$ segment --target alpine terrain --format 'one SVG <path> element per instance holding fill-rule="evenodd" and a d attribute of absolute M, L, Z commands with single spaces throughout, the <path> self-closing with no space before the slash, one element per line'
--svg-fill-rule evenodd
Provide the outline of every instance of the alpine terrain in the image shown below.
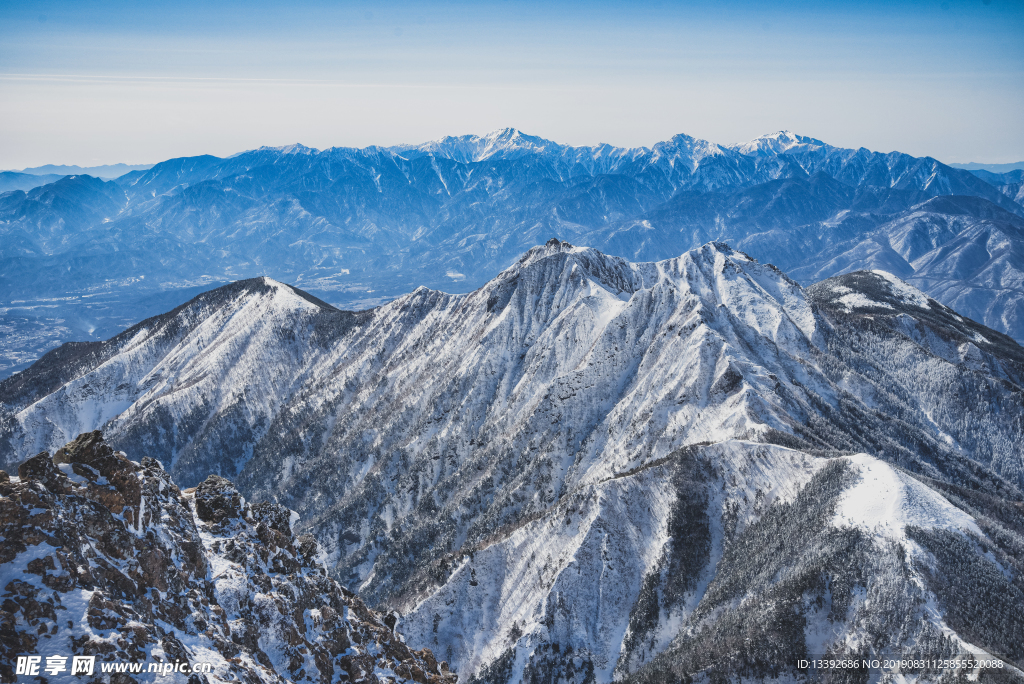
<path fill-rule="evenodd" d="M 67 343 L 0 383 L 0 455 L 9 473 L 29 469 L 3 496 L 42 497 L 30 510 L 72 510 L 100 481 L 60 448 L 92 430 L 140 465 L 120 465 L 147 487 L 144 504 L 172 508 L 199 555 L 216 568 L 235 527 L 259 538 L 263 511 L 296 511 L 276 545 L 286 576 L 273 575 L 269 557 L 245 562 L 255 601 L 270 601 L 267 588 L 312 582 L 293 531 L 317 538 L 333 581 L 350 588 L 375 612 L 398 615 L 396 628 L 410 644 L 447 663 L 463 682 L 664 682 L 805 676 L 799 660 L 820 657 L 976 658 L 1002 664 L 984 671 L 941 664 L 900 676 L 1022 681 L 1024 649 L 1024 351 L 1011 337 L 963 316 L 886 269 L 854 270 L 804 287 L 781 271 L 721 242 L 709 242 L 668 260 L 635 262 L 555 239 L 524 252 L 494 278 L 467 295 L 420 288 L 364 312 L 342 311 L 295 287 L 262 276 L 213 289 L 102 342 Z M 1007 198 L 932 164 L 938 183 L 964 182 L 959 198 L 923 198 L 897 228 L 883 222 L 874 237 L 928 233 L 933 216 L 984 205 L 987 218 L 964 219 L 964 230 L 1010 235 L 1019 220 Z M 740 149 L 714 148 L 715 167 L 664 166 L 691 187 L 740 169 L 781 168 L 817 151 L 817 142 L 781 151 L 767 144 Z M 486 140 L 439 141 L 452 159 L 442 164 L 435 148 L 400 151 L 410 166 L 425 164 L 453 183 Z M 567 184 L 590 163 L 656 166 L 653 151 L 591 151 L 584 160 L 531 141 L 560 164 Z M 113 199 L 152 186 L 151 207 L 170 201 L 156 190 L 227 161 L 194 161 L 137 175 L 136 191 L 97 185 Z M 205 491 L 232 491 L 219 477 L 233 480 L 246 500 L 267 501 L 208 527 L 199 505 Z M 838 160 L 793 183 L 863 195 L 843 183 Z M 43 567 L 62 542 L 36 535 L 18 553 Z M 226 196 L 240 177 L 180 189 L 176 202 L 207 192 Z M 282 619 L 315 606 L 281 587 Z M 292 652 L 256 641 L 278 675 Z M 296 628 L 306 650 L 329 649 L 326 633 Z M 123 518 L 125 540 L 138 538 L 141 517 L 109 509 Z M 228 638 L 206 609 L 189 603 L 217 638 Z M 828 679 L 867 682 L 868 671 L 831 671 Z M 4 607 L 6 624 L 22 631 L 25 614 Z M 273 159 L 292 154 L 315 164 L 311 151 L 261 151 Z M 866 153 L 861 173 L 892 173 Z M 909 191 L 927 195 L 929 174 L 922 171 Z M 577 181 L 593 188 L 608 181 L 598 173 Z M 321 577 L 316 593 L 342 591 Z M 70 572 L 58 552 L 53 577 Z M 194 581 L 216 582 L 195 564 Z M 491 162 L 511 170 L 519 157 Z M 376 645 L 389 637 L 368 626 Z"/>
<path fill-rule="evenodd" d="M 464 293 L 483 286 L 529 248 L 554 236 L 635 261 L 667 260 L 710 241 L 722 241 L 781 268 L 805 286 L 834 275 L 872 267 L 892 272 L 943 304 L 1024 342 L 1024 209 L 1019 170 L 1006 173 L 951 168 L 934 159 L 838 147 L 784 130 L 740 145 L 722 145 L 680 134 L 650 147 L 568 146 L 505 128 L 483 136 L 448 137 L 418 145 L 317 150 L 299 145 L 251 150 L 226 158 L 203 156 L 173 159 L 105 181 L 89 168 L 60 178 L 14 174 L 0 182 L 0 378 L 27 366 L 64 341 L 101 341 L 218 285 L 264 275 L 293 284 L 342 309 L 362 309 L 388 302 L 419 286 Z"/>

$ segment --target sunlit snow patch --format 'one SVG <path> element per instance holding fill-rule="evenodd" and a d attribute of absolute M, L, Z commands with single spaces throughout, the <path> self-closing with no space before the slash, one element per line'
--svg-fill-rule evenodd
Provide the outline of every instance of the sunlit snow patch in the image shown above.
<path fill-rule="evenodd" d="M 872 531 L 880 536 L 902 540 L 906 538 L 904 527 L 908 525 L 933 528 L 958 529 L 984 536 L 973 518 L 951 504 L 943 497 L 908 475 L 898 471 L 885 462 L 865 454 L 848 457 L 852 464 L 860 473 L 860 481 L 845 492 L 838 504 L 833 522 L 837 526 L 856 526 Z"/>
<path fill-rule="evenodd" d="M 872 300 L 860 292 L 852 292 L 839 298 L 838 302 L 844 306 L 847 312 L 851 312 L 858 308 L 883 308 L 892 310 L 894 308 L 888 304 L 881 302 L 877 302 Z"/>
<path fill-rule="evenodd" d="M 914 305 L 926 309 L 930 308 L 928 297 L 923 293 L 917 289 L 909 285 L 892 274 L 883 270 L 872 270 L 871 272 L 887 280 L 890 285 L 893 295 L 905 303 Z"/>

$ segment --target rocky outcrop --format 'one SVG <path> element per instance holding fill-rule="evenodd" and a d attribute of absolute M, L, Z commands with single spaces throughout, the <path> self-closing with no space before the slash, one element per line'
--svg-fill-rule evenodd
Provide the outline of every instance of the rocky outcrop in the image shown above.
<path fill-rule="evenodd" d="M 209 673 L 160 675 L 195 684 L 223 681 L 266 682 L 423 682 L 453 684 L 458 678 L 427 649 L 413 651 L 395 630 L 396 620 L 368 609 L 362 601 L 331 578 L 319 561 L 321 552 L 313 537 L 292 535 L 293 512 L 275 503 L 247 504 L 228 480 L 213 476 L 195 488 L 181 492 L 157 461 L 145 457 L 138 464 L 105 444 L 99 431 L 81 435 L 52 456 L 44 452 L 22 463 L 15 478 L 0 470 L 0 681 L 14 682 L 17 656 L 47 655 L 96 657 L 94 679 L 113 682 L 148 681 L 158 676 L 147 671 L 150 663 L 211 664 Z M 141 674 L 103 673 L 103 663 L 143 663 Z"/>

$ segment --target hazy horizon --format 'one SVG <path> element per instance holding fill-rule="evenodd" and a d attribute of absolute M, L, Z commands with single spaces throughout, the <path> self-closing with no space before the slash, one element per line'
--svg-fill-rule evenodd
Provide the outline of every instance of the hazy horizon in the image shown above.
<path fill-rule="evenodd" d="M 934 157 L 946 163 L 1013 163 L 1024 158 L 1024 2 L 1000 0 L 828 4 L 787 0 L 767 6 L 752 3 L 492 2 L 335 3 L 307 0 L 284 7 L 271 3 L 108 2 L 99 7 L 65 1 L 13 0 L 0 7 L 0 168 L 17 169 L 53 164 L 86 166 L 155 163 L 169 158 L 205 154 L 226 156 L 248 149 L 297 143 L 319 148 L 418 143 L 448 135 L 481 134 L 508 126 L 568 145 L 648 146 L 681 133 L 727 145 L 785 128 L 835 145 Z"/>

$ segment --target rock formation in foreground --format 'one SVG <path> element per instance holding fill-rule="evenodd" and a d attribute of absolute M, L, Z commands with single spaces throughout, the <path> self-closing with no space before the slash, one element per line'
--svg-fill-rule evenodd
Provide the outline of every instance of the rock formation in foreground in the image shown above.
<path fill-rule="evenodd" d="M 2 682 L 15 682 L 18 656 L 40 655 L 39 674 L 60 681 L 187 681 L 191 684 L 218 682 L 423 682 L 453 684 L 458 678 L 427 649 L 413 651 L 395 630 L 396 616 L 376 613 L 333 579 L 319 562 L 320 548 L 311 535 L 292 536 L 293 512 L 274 503 L 247 504 L 229 480 L 213 475 L 196 487 L 181 492 L 157 461 L 147 457 L 137 464 L 104 443 L 100 432 L 84 433 L 53 455 L 43 452 L 20 465 L 17 478 L 0 471 L 0 673 Z M 209 673 L 158 675 L 147 671 L 151 663 L 211 664 Z M 72 657 L 95 656 L 93 678 L 71 677 Z M 142 663 L 142 674 L 102 672 L 111 663 Z M 49 655 L 67 656 L 66 672 L 45 673 Z"/>

